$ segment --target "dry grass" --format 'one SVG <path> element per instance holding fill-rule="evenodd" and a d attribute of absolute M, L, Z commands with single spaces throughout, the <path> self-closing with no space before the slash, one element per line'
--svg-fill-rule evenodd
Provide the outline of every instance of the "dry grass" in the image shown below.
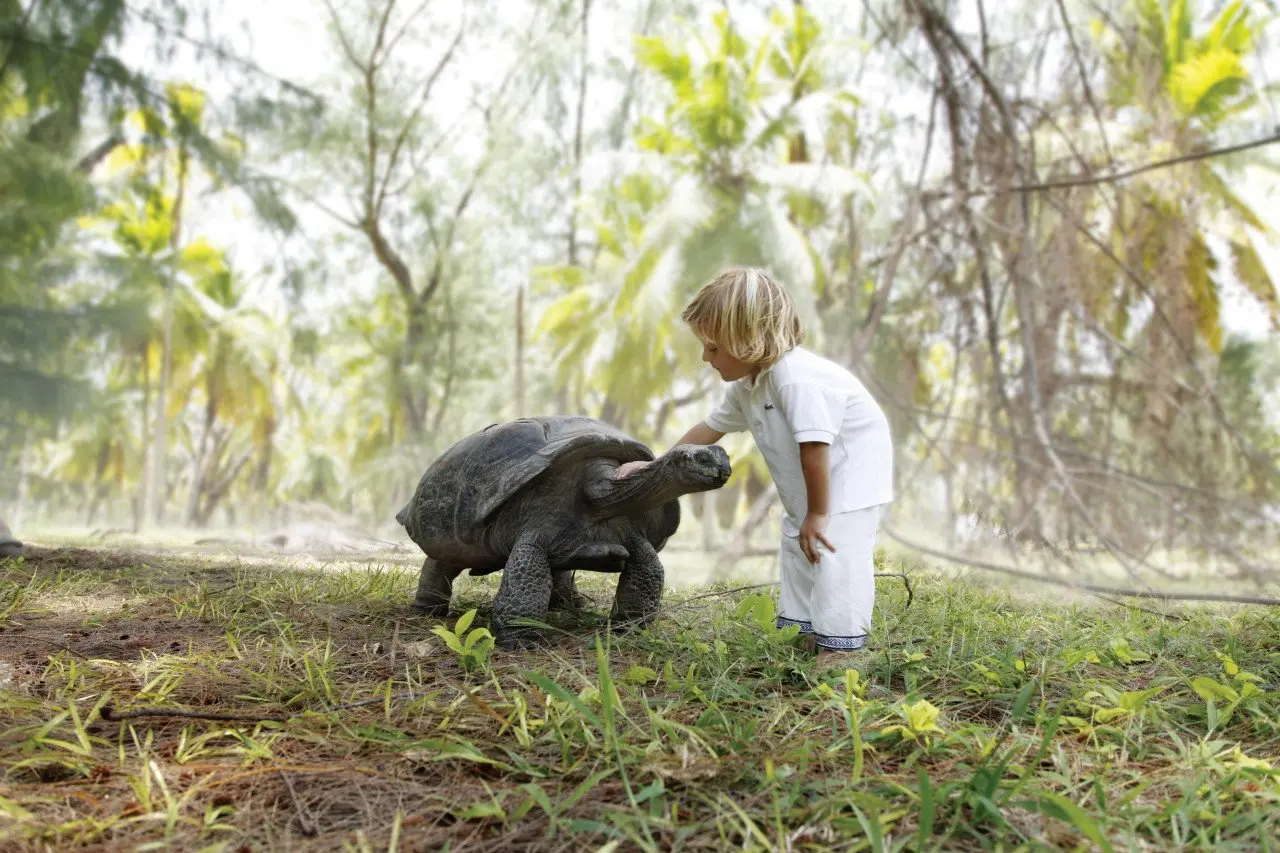
<path fill-rule="evenodd" d="M 897 582 L 883 584 L 873 648 L 855 659 L 856 672 L 824 670 L 803 654 L 788 633 L 772 630 L 769 596 L 712 596 L 672 610 L 651 630 L 617 637 L 594 615 L 556 617 L 548 650 L 493 657 L 468 671 L 408 606 L 415 572 L 400 559 L 292 568 L 242 557 L 55 548 L 0 566 L 0 844 L 6 850 L 647 850 L 1150 849 L 1273 850 L 1280 785 L 1266 763 L 1278 757 L 1279 628 L 1272 614 L 1255 609 L 1186 608 L 1186 623 L 1108 605 L 1049 606 L 919 572 L 911 610 Z M 459 602 L 485 625 L 496 576 L 462 585 Z M 172 708 L 263 719 L 256 721 L 127 715 Z M 607 612 L 611 581 L 580 576 L 600 612 Z"/>

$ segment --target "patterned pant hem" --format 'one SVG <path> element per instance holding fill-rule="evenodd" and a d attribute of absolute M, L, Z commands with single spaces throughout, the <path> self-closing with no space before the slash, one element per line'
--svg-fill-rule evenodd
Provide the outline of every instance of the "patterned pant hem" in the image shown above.
<path fill-rule="evenodd" d="M 866 634 L 854 636 L 832 636 L 815 633 L 814 636 L 816 645 L 823 648 L 833 650 L 857 650 L 865 647 L 867 638 Z"/>
<path fill-rule="evenodd" d="M 811 622 L 787 618 L 779 615 L 776 619 L 776 628 L 782 628 L 790 626 L 799 626 L 801 634 L 808 634 L 813 632 Z"/>

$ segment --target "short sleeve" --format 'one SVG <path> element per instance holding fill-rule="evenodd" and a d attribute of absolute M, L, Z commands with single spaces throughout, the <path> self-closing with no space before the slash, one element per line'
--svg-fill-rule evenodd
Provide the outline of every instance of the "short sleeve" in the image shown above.
<path fill-rule="evenodd" d="M 728 384 L 720 401 L 704 421 L 708 427 L 719 432 L 728 433 L 745 431 L 749 427 L 741 407 L 739 386 L 736 381 Z"/>
<path fill-rule="evenodd" d="M 809 382 L 794 382 L 782 387 L 778 392 L 780 406 L 797 443 L 816 442 L 831 444 L 839 433 L 843 422 L 847 396 L 844 392 Z"/>

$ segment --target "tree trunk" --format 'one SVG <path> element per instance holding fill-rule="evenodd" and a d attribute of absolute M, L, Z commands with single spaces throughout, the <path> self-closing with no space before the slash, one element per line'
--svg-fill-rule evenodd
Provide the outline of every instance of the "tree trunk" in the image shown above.
<path fill-rule="evenodd" d="M 418 363 L 423 357 L 423 345 L 426 339 L 426 327 L 427 323 L 425 303 L 415 300 L 405 300 L 408 313 L 405 337 L 400 356 L 399 367 L 395 370 L 407 436 L 414 441 L 421 441 L 426 434 L 428 389 L 405 379 L 405 368 Z"/>
<path fill-rule="evenodd" d="M 173 275 L 166 279 L 161 381 L 157 390 L 152 480 L 151 497 L 153 501 L 152 517 L 157 526 L 164 522 L 165 497 L 165 461 L 167 453 L 167 390 L 171 375 L 174 287 Z M 184 142 L 178 150 L 178 185 L 173 211 L 173 220 L 169 248 L 175 253 L 181 244 L 181 226 L 188 170 L 188 153 Z"/>
<path fill-rule="evenodd" d="M 215 484 L 208 490 L 205 503 L 198 509 L 196 521 L 198 527 L 206 527 L 214 512 L 226 496 L 237 478 L 252 457 L 253 448 L 251 447 L 242 452 L 234 461 L 229 461 L 225 475 L 218 477 L 207 478 L 206 483 L 211 481 Z"/>
<path fill-rule="evenodd" d="M 200 496 L 204 489 L 205 473 L 208 445 L 211 431 L 216 415 L 216 402 L 211 399 L 207 405 L 200 437 L 191 462 L 189 491 L 187 505 L 183 517 L 185 525 L 192 526 L 196 524 L 199 514 Z"/>
<path fill-rule="evenodd" d="M 525 416 L 526 412 L 525 403 L 524 349 L 525 341 L 525 286 L 522 281 L 517 287 L 515 318 L 515 414 L 517 418 Z"/>
<path fill-rule="evenodd" d="M 583 0 L 581 16 L 580 74 L 573 149 L 574 174 L 569 216 L 567 253 L 569 266 L 577 266 L 577 214 L 581 191 L 581 176 L 584 118 L 588 81 L 588 24 L 591 0 Z"/>
<path fill-rule="evenodd" d="M 142 345 L 141 360 L 141 370 L 143 389 L 143 397 L 141 409 L 141 439 L 140 468 L 137 490 L 132 500 L 133 521 L 132 532 L 136 535 L 144 525 L 150 504 L 151 466 L 151 383 L 149 365 L 149 350 L 150 344 L 149 339 Z"/>
<path fill-rule="evenodd" d="M 24 433 L 22 450 L 20 455 L 16 501 L 12 515 L 13 527 L 14 531 L 21 531 L 23 527 L 24 517 L 29 491 L 29 480 L 31 448 L 31 438 L 29 430 Z"/>
<path fill-rule="evenodd" d="M 161 375 L 157 389 L 155 410 L 152 421 L 153 427 L 153 439 L 149 474 L 151 481 L 145 497 L 151 502 L 144 512 L 147 519 L 158 525 L 163 522 L 165 478 L 165 458 L 167 454 L 167 396 L 166 389 L 170 378 L 173 314 L 173 282 L 168 280 L 165 287 L 165 301 L 163 325 L 163 349 Z"/>

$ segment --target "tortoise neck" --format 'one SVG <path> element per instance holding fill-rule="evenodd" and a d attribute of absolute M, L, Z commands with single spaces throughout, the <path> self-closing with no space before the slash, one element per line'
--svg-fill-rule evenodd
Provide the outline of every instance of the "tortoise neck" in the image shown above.
<path fill-rule="evenodd" d="M 617 463 L 609 463 L 592 467 L 586 491 L 587 499 L 593 515 L 599 518 L 615 517 L 640 512 L 657 507 L 677 498 L 688 491 L 673 474 L 672 465 L 667 456 L 663 456 L 636 472 L 620 479 L 614 479 Z"/>

